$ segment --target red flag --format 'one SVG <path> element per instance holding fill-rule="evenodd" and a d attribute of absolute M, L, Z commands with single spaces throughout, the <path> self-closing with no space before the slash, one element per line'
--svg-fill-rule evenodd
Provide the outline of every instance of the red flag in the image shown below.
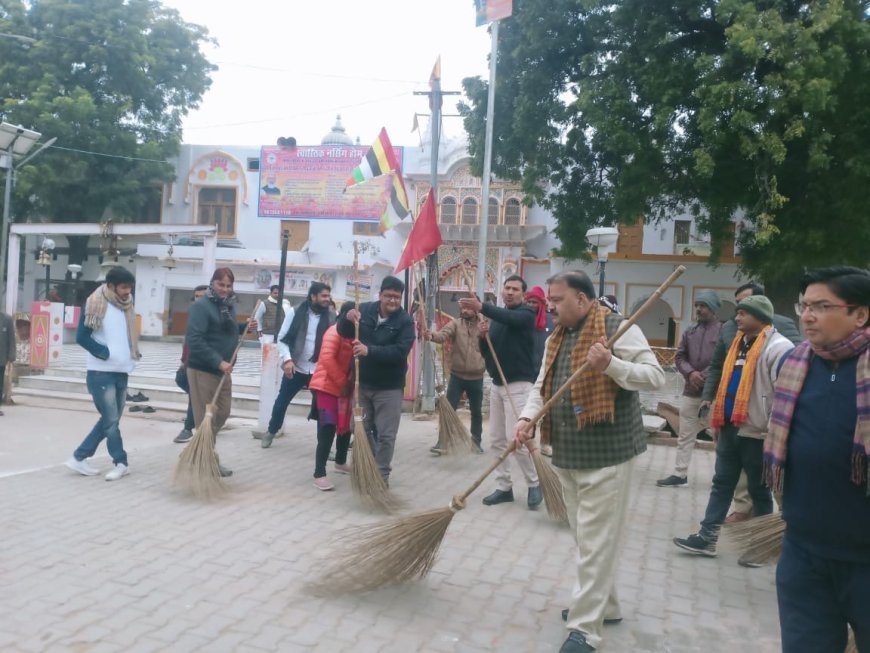
<path fill-rule="evenodd" d="M 400 272 L 434 252 L 442 243 L 442 237 L 437 223 L 434 196 L 434 192 L 430 189 L 428 196 L 411 230 L 398 263 L 395 269 L 395 273 Z"/>

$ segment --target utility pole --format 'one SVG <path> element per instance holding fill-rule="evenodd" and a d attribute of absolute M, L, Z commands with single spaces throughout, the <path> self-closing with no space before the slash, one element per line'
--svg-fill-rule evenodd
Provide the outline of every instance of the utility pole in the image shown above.
<path fill-rule="evenodd" d="M 442 102 L 445 95 L 461 95 L 457 91 L 442 91 L 440 83 L 440 56 L 430 79 L 430 92 L 414 92 L 414 95 L 425 95 L 429 97 L 431 116 L 430 182 L 437 204 L 438 198 L 438 159 Z M 437 250 L 427 257 L 426 295 L 425 300 L 426 305 L 425 316 L 430 331 L 436 331 L 435 317 L 436 295 L 439 283 L 439 270 Z M 421 396 L 421 412 L 432 413 L 435 408 L 435 382 L 433 348 L 426 346 L 423 350 L 423 388 Z"/>

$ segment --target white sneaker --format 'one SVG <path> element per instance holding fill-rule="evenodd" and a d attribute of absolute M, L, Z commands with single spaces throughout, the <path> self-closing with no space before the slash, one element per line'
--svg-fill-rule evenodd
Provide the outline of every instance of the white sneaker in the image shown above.
<path fill-rule="evenodd" d="M 78 460 L 73 456 L 64 463 L 66 467 L 82 475 L 89 476 L 94 476 L 100 474 L 99 470 L 93 467 L 84 460 Z"/>
<path fill-rule="evenodd" d="M 128 474 L 129 472 L 128 466 L 120 463 L 105 476 L 105 481 L 115 481 Z"/>

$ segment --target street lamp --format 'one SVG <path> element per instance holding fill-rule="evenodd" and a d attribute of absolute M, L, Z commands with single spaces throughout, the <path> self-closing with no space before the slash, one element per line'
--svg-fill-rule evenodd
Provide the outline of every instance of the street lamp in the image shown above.
<path fill-rule="evenodd" d="M 9 226 L 11 211 L 11 194 L 16 169 L 25 164 L 55 142 L 56 138 L 51 139 L 34 152 L 28 156 L 29 152 L 41 137 L 41 133 L 4 122 L 0 126 L 0 167 L 5 168 L 6 172 L 2 221 L 2 228 L 0 228 L 0 279 L 5 278 L 7 269 L 6 260 L 7 255 Z M 5 297 L 5 284 L 1 288 Z"/>
<path fill-rule="evenodd" d="M 599 297 L 604 296 L 605 271 L 605 267 L 608 257 L 608 249 L 617 243 L 619 233 L 618 229 L 611 227 L 600 227 L 589 229 L 585 234 L 589 243 L 597 248 L 597 253 L 599 264 Z"/>
<path fill-rule="evenodd" d="M 47 301 L 49 298 L 50 278 L 52 259 L 52 253 L 56 246 L 54 240 L 45 237 L 42 244 L 39 258 L 37 262 L 45 267 L 45 283 L 46 281 L 45 296 Z"/>

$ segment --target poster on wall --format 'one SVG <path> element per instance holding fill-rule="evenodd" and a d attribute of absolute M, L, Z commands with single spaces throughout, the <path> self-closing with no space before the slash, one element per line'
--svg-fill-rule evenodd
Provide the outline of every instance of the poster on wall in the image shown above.
<path fill-rule="evenodd" d="M 286 270 L 285 275 L 284 289 L 285 295 L 306 295 L 311 283 L 316 281 L 325 283 L 334 289 L 336 278 L 336 272 L 325 270 Z M 267 290 L 273 285 L 279 285 L 279 270 L 265 268 L 256 271 L 254 278 L 254 286 L 259 289 Z"/>
<path fill-rule="evenodd" d="M 292 219 L 336 219 L 361 221 L 379 221 L 390 196 L 391 178 L 388 174 L 345 189 L 352 170 L 356 167 L 369 148 L 358 146 L 330 146 L 266 147 L 261 148 L 258 217 Z M 393 147 L 400 167 L 403 161 L 403 147 Z"/>

